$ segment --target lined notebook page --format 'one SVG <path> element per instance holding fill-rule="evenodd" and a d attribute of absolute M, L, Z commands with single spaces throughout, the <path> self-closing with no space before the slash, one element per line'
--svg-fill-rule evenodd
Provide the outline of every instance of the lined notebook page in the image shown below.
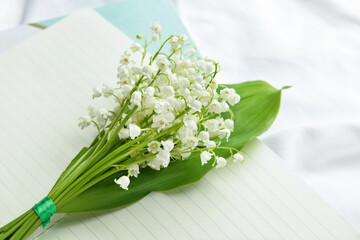
<path fill-rule="evenodd" d="M 77 128 L 77 118 L 85 113 L 90 100 L 92 87 L 104 82 L 116 82 L 116 69 L 121 52 L 128 47 L 131 41 L 108 22 L 91 10 L 84 10 L 69 17 L 31 39 L 0 56 L 0 131 L 0 225 L 4 224 L 30 208 L 45 196 L 68 163 L 82 147 L 88 145 L 96 131 L 82 131 Z M 37 238 L 40 239 L 232 239 L 360 239 L 360 235 L 322 200 L 284 166 L 271 151 L 258 140 L 253 140 L 244 150 L 247 161 L 243 164 L 231 164 L 225 168 L 212 171 L 198 183 L 166 192 L 153 193 L 136 203 L 120 210 L 83 214 L 73 214 L 61 219 L 53 226 Z"/>
<path fill-rule="evenodd" d="M 103 83 L 113 84 L 117 82 L 117 68 L 121 53 L 129 47 L 132 41 L 126 36 L 92 10 L 84 10 L 67 18 L 1 55 L 0 56 L 0 194 L 0 225 L 4 224 L 31 207 L 46 195 L 69 162 L 84 146 L 88 146 L 97 133 L 95 129 L 82 131 L 77 126 L 79 117 L 87 114 L 87 108 L 92 102 L 92 88 Z"/>

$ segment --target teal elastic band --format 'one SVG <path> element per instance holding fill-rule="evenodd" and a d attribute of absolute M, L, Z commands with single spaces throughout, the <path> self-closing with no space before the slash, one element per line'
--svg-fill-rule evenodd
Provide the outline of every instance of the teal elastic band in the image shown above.
<path fill-rule="evenodd" d="M 43 228 L 50 223 L 50 218 L 53 216 L 56 211 L 56 207 L 54 203 L 49 197 L 46 197 L 43 199 L 33 207 L 34 210 L 39 217 L 42 221 L 43 222 L 42 226 Z"/>

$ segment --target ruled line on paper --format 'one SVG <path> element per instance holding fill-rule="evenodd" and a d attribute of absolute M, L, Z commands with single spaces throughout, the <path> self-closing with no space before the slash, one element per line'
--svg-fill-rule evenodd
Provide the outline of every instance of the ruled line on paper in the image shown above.
<path fill-rule="evenodd" d="M 283 182 L 279 181 L 275 178 L 274 179 L 274 175 L 269 172 L 269 170 L 263 167 L 262 164 L 259 163 L 257 159 L 253 159 L 255 160 L 253 162 L 261 169 L 265 172 L 267 176 L 274 180 L 286 193 L 289 196 L 300 206 L 300 209 L 307 213 L 307 214 L 311 216 L 311 218 L 317 222 L 330 236 L 330 237 L 334 239 L 339 239 L 321 222 L 323 221 L 319 221 L 318 217 L 313 215 L 295 196 L 294 198 L 293 191 L 289 191 L 288 188 L 283 185 Z M 301 221 L 316 237 L 316 233 L 310 228 L 308 221 Z M 300 218 L 294 212 L 294 216 L 296 216 L 300 221 Z M 319 239 L 318 235 L 317 238 Z"/>
<path fill-rule="evenodd" d="M 274 192 L 278 194 L 279 194 L 276 190 L 276 189 L 269 188 L 269 184 L 267 184 L 266 188 L 270 190 L 269 193 L 274 196 Z M 253 172 L 252 174 L 251 172 L 253 171 L 257 173 L 257 175 L 261 175 L 262 173 L 257 171 L 257 170 L 252 168 L 251 170 L 247 170 L 248 173 L 254 176 Z M 312 231 L 309 231 L 312 233 L 312 238 L 314 238 L 319 239 L 317 235 Z M 275 201 L 280 203 L 284 206 L 285 206 L 284 202 L 280 201 L 282 200 L 278 198 Z M 298 218 L 298 216 L 292 212 L 291 211 L 291 216 L 296 218 L 297 220 Z M 300 226 L 301 225 L 303 225 L 304 222 L 297 222 L 300 223 L 300 225 L 298 225 L 297 223 L 296 227 L 299 228 Z M 244 168 L 246 169 L 250 166 L 244 165 Z M 253 162 L 255 161 L 251 158 L 248 160 Z M 274 187 L 276 185 L 271 184 L 270 187 Z M 292 228 L 289 228 L 294 230 L 292 231 L 296 231 Z M 307 236 L 307 238 L 311 237 L 311 236 Z M 310 218 L 307 218 L 308 221 Z M 275 174 L 275 172 L 272 173 Z M 259 183 L 262 184 L 262 182 Z M 298 207 L 297 205 L 296 208 Z M 313 216 L 310 217 L 312 218 Z M 300 232 L 302 231 L 297 231 Z M 266 181 L 265 183 L 267 183 Z M 272 190 L 274 191 L 271 191 Z M 280 196 L 281 198 L 281 195 Z"/>
<path fill-rule="evenodd" d="M 107 210 L 108 214 L 112 215 L 123 228 L 124 229 L 126 229 L 128 234 L 129 232 L 131 236 L 126 237 L 128 238 L 133 237 L 133 238 L 138 239 L 136 236 L 136 234 L 129 228 L 118 218 L 116 214 L 113 213 L 113 211 L 108 211 Z M 123 231 L 122 234 L 125 234 Z"/>
<path fill-rule="evenodd" d="M 241 234 L 241 239 L 250 239 L 250 235 L 243 232 L 241 228 L 243 228 L 244 224 L 250 224 L 254 229 L 255 227 L 242 213 L 238 211 L 238 209 L 234 207 L 233 203 L 228 200 L 227 198 L 223 197 L 224 194 L 216 188 L 211 185 L 210 181 L 206 180 L 207 188 L 202 190 L 201 188 L 194 185 L 198 192 L 199 190 L 204 196 L 205 194 L 204 192 L 214 191 L 215 190 L 218 195 L 220 199 L 217 199 L 217 202 L 214 201 L 212 197 L 207 199 L 212 202 L 214 206 L 215 207 L 231 222 L 236 228 L 238 230 L 237 235 Z M 229 208 L 220 207 L 227 203 L 229 204 Z M 239 217 L 243 218 L 241 223 L 236 221 Z M 219 206 L 217 206 L 217 205 L 219 202 L 223 203 Z M 227 215 L 231 215 L 232 219 L 231 220 L 229 216 Z M 245 219 L 246 223 L 243 223 Z M 263 234 L 262 237 L 266 237 Z M 231 209 L 231 211 L 228 210 Z"/>
<path fill-rule="evenodd" d="M 103 222 L 102 218 L 97 217 L 94 213 L 92 215 L 98 220 L 101 222 L 101 223 L 107 230 L 109 232 L 115 237 L 113 238 L 119 239 L 119 236 L 115 234 L 116 233 L 112 230 L 117 228 L 114 227 L 114 228 L 109 227 L 108 225 Z"/>
<path fill-rule="evenodd" d="M 22 148 L 24 144 L 23 141 L 25 140 L 24 137 L 38 147 L 37 149 L 45 156 L 47 157 L 47 159 L 51 160 L 51 156 L 38 144 L 37 143 L 35 139 L 27 133 L 27 129 L 24 129 L 22 125 L 17 123 L 14 127 L 15 119 L 11 117 L 4 116 L 3 119 L 5 118 L 9 120 L 1 127 L 3 135 L 5 132 L 7 141 L 11 139 L 15 142 L 16 142 L 16 146 L 21 146 Z M 22 150 L 28 154 L 26 154 L 27 158 L 23 159 L 25 162 L 29 157 L 36 164 L 38 168 L 42 169 L 44 174 L 45 174 L 50 178 L 55 179 L 56 177 L 51 175 L 52 170 L 59 169 L 60 169 L 59 165 L 58 165 L 52 161 L 47 162 L 48 166 L 50 164 L 52 167 L 47 170 L 38 162 L 36 161 L 32 155 L 33 154 L 29 154 L 29 151 L 23 148 Z M 18 139 L 14 133 L 20 130 L 22 131 L 22 137 L 20 142 Z M 37 124 L 33 124 L 31 125 L 40 130 L 39 133 L 43 132 L 39 128 L 35 126 Z M 15 159 L 17 158 L 13 155 L 14 154 L 10 152 L 8 153 L 12 154 Z M 5 148 L 7 147 L 3 144 L 1 145 Z M 26 161 L 25 163 L 24 161 L 22 165 L 26 165 Z M 31 123 L 31 119 L 27 120 Z M 11 128 L 11 132 L 7 129 Z M 47 134 L 42 134 L 43 137 Z M 26 119 L 26 115 L 22 115 L 25 117 Z M 48 139 L 50 142 L 51 143 L 50 139 Z M 20 113 L 21 109 L 19 109 Z M 19 164 L 21 165 L 20 161 Z M 1 97 L 0 100 L 1 102 Z"/>
<path fill-rule="evenodd" d="M 205 233 L 208 238 L 210 239 L 211 237 L 208 232 L 206 228 L 201 224 L 201 221 L 196 221 L 193 215 L 195 213 L 187 211 L 180 203 L 180 202 L 176 200 L 174 196 L 171 195 L 173 194 L 169 194 L 169 199 L 171 199 L 185 214 L 194 222 L 199 226 L 203 233 Z"/>
<path fill-rule="evenodd" d="M 207 187 L 209 188 L 203 189 L 194 184 L 194 188 L 204 197 L 204 201 L 209 201 L 211 204 L 211 208 L 216 208 L 220 216 L 221 214 L 223 219 L 224 218 L 226 219 L 226 223 L 222 224 L 225 226 L 220 226 L 227 232 L 229 232 L 229 230 L 226 230 L 226 225 L 230 225 L 237 230 L 236 234 L 237 233 L 243 234 L 241 232 L 241 230 L 237 224 L 231 221 L 233 220 L 228 216 L 229 214 L 228 209 L 223 209 L 221 210 L 218 203 L 214 201 L 219 201 L 219 199 L 213 200 L 213 197 L 207 198 L 206 196 L 206 192 L 210 191 L 211 186 Z M 182 191 L 186 192 L 186 189 Z M 231 239 L 229 235 L 228 234 L 229 239 Z M 241 214 L 239 211 L 238 214 Z M 221 194 L 221 192 L 218 193 Z M 247 236 L 242 236 L 245 237 Z"/>
<path fill-rule="evenodd" d="M 250 216 L 256 215 L 257 216 L 256 220 L 258 228 L 265 229 L 264 225 L 260 225 L 259 219 L 260 221 L 260 218 L 263 222 L 267 224 L 267 225 L 272 231 L 263 233 L 264 236 L 270 236 L 268 235 L 274 236 L 274 234 L 277 234 L 277 238 L 283 238 L 273 226 L 267 219 L 262 216 L 267 214 L 265 212 L 261 212 L 261 214 L 257 209 L 257 207 L 262 207 L 258 204 L 255 208 L 251 202 L 255 200 L 254 199 L 251 195 L 243 195 L 242 193 L 238 192 L 237 193 L 237 197 L 242 199 L 245 203 L 246 202 L 249 208 L 248 209 L 247 215 Z M 227 172 L 222 171 L 221 175 L 217 171 L 213 171 L 211 177 L 207 179 L 207 183 L 214 182 L 222 181 L 223 182 L 223 186 L 227 184 L 231 192 L 236 192 L 236 189 L 232 186 L 235 186 L 239 183 L 235 181 L 236 180 L 228 177 L 230 177 Z M 219 188 L 219 194 L 221 194 L 226 195 L 228 190 L 221 187 L 221 191 Z M 231 202 L 232 206 L 235 207 L 234 202 Z M 205 188 L 206 192 L 207 188 Z"/>
<path fill-rule="evenodd" d="M 271 198 L 267 198 L 263 196 L 261 198 L 252 188 L 253 184 L 249 183 L 250 182 L 246 182 L 242 185 L 254 196 L 246 201 L 250 202 L 254 201 L 254 197 L 258 200 L 257 201 L 254 206 L 252 206 L 252 207 L 258 214 L 258 215 L 264 219 L 272 229 L 274 231 L 283 239 L 290 237 L 290 236 L 284 236 L 285 232 L 281 233 L 280 233 L 278 229 L 285 229 L 289 230 L 296 235 L 291 234 L 292 239 L 299 239 L 299 237 L 296 233 L 280 216 L 273 208 L 273 206 L 269 206 L 277 203 L 271 200 Z M 241 177 L 237 177 L 236 173 L 235 173 L 237 169 L 236 167 L 232 168 L 234 166 L 230 167 L 229 167 L 227 172 L 234 175 L 239 183 L 240 182 L 241 182 L 245 179 L 239 179 L 244 176 L 242 173 Z M 264 212 L 259 212 L 255 207 L 258 203 L 260 207 L 261 206 L 267 210 L 268 210 L 271 215 L 264 214 Z M 274 219 L 278 220 L 278 224 L 273 223 L 275 222 L 270 223 L 270 219 L 274 220 Z M 245 164 L 244 164 L 240 167 L 243 167 L 242 172 L 243 174 L 244 172 Z M 268 219 L 262 217 L 265 216 L 272 216 L 267 218 L 270 218 Z M 269 188 L 271 189 L 267 189 L 270 193 L 272 189 L 271 188 Z M 219 178 L 219 174 L 215 172 L 215 173 Z M 251 157 L 248 161 L 252 161 Z M 285 224 L 286 228 L 283 228 Z M 236 189 L 232 190 L 236 191 Z"/>
<path fill-rule="evenodd" d="M 187 232 L 186 228 L 181 221 L 174 217 L 174 214 L 173 214 L 166 208 L 160 204 L 152 195 L 154 194 L 150 194 L 146 197 L 148 201 L 152 201 L 153 205 L 152 204 L 152 209 L 156 209 L 160 208 L 165 214 L 167 216 L 162 215 L 160 216 L 156 215 L 157 219 L 163 220 L 166 219 L 165 223 L 171 228 L 172 235 L 176 238 L 178 236 L 182 236 L 185 238 L 190 238 L 190 236 L 195 236 L 188 232 Z M 160 212 L 159 210 L 155 210 L 157 214 L 158 213 Z M 175 228 L 174 226 L 179 226 L 179 228 Z M 156 205 L 155 207 L 153 206 Z"/>
<path fill-rule="evenodd" d="M 154 216 L 149 210 L 148 208 L 144 207 L 142 203 L 140 201 L 139 204 L 142 208 L 142 210 L 147 212 L 150 216 L 151 214 L 151 217 L 155 219 L 157 223 L 161 226 L 172 239 L 175 239 L 174 235 L 169 232 L 169 231 L 164 225 L 161 220 L 160 222 L 159 219 Z"/>
<path fill-rule="evenodd" d="M 75 238 L 80 240 L 80 239 L 69 227 L 68 230 L 72 233 Z"/>
<path fill-rule="evenodd" d="M 233 195 L 228 197 L 231 199 L 235 197 L 242 200 L 242 202 L 246 204 L 246 206 L 240 208 L 232 202 L 231 203 L 233 206 L 243 212 L 243 215 L 245 215 L 247 220 L 252 223 L 256 228 L 259 233 L 265 238 L 268 236 L 276 236 L 276 238 L 283 238 L 276 230 L 271 222 L 265 218 L 264 219 L 265 212 L 261 212 L 257 209 L 264 206 L 259 204 L 262 202 L 258 199 L 255 199 L 250 193 L 247 187 L 241 182 L 242 188 L 239 188 L 239 183 L 235 182 L 236 179 L 230 178 L 229 180 L 230 175 L 227 175 L 227 178 L 220 177 L 217 172 L 212 172 L 213 182 L 222 182 L 222 188 L 218 188 L 215 186 L 213 186 L 219 190 L 219 194 L 228 195 L 231 193 Z M 245 193 L 240 191 L 244 191 L 244 186 L 247 191 Z M 207 180 L 208 183 L 211 184 L 211 180 Z M 254 200 L 259 201 L 255 203 Z M 223 172 L 223 175 L 227 174 Z"/>
<path fill-rule="evenodd" d="M 287 204 L 282 201 L 281 196 L 279 197 L 273 192 L 278 193 L 277 191 L 269 191 L 269 192 L 276 200 L 276 202 L 280 203 L 290 214 L 296 218 L 297 222 L 297 228 L 300 228 L 299 224 L 305 227 L 308 231 L 312 233 L 313 237 L 319 238 L 316 233 L 315 233 L 304 223 L 307 221 L 301 221 L 301 220 L 298 215 L 291 210 L 292 209 L 288 207 Z M 283 217 L 282 220 L 282 221 L 286 223 L 289 227 L 297 236 L 299 238 L 300 236 L 298 235 L 299 233 L 304 234 L 304 229 L 299 229 L 296 231 L 290 226 L 289 226 L 287 222 L 285 222 L 287 218 Z M 247 170 L 249 171 L 247 171 L 260 185 L 261 183 L 262 187 L 266 188 L 266 185 L 262 184 L 262 182 L 255 176 L 257 176 L 261 174 L 259 171 L 257 175 L 253 174 L 252 171 Z M 250 160 L 251 161 L 255 162 L 251 157 Z M 244 167 L 246 169 L 248 168 L 245 164 Z M 282 184 L 278 184 L 282 187 L 284 187 L 280 185 Z M 265 202 L 264 202 L 265 204 L 267 203 Z"/>
<path fill-rule="evenodd" d="M 292 228 L 288 223 L 285 218 L 280 215 L 274 208 L 279 209 L 277 206 L 279 202 L 265 196 L 259 196 L 254 188 L 253 190 L 254 185 L 247 181 L 242 185 L 250 192 L 254 195 L 258 202 L 256 202 L 254 206 L 260 203 L 265 208 L 270 212 L 272 217 L 268 217 L 269 219 L 264 219 L 268 224 L 272 226 L 272 229 L 282 238 L 287 240 L 290 236 L 292 240 L 293 239 L 300 239 L 299 234 L 298 236 L 297 231 Z M 236 169 L 229 168 L 229 172 L 235 176 Z M 268 216 L 263 212 L 256 211 L 259 216 Z M 244 177 L 243 173 L 242 175 L 238 177 L 238 182 L 246 180 L 239 178 Z M 271 188 L 267 188 L 266 191 L 271 193 L 274 190 Z M 275 220 L 277 220 L 278 224 L 275 224 L 275 222 L 270 223 L 270 219 Z M 261 182 L 257 182 L 261 187 L 263 187 Z M 242 172 L 244 172 L 245 168 L 245 163 L 242 167 L 244 168 Z M 281 234 L 279 229 L 283 230 Z M 252 161 L 251 157 L 248 161 Z M 289 215 L 292 217 L 294 215 Z M 253 200 L 254 198 L 249 199 Z"/>
<path fill-rule="evenodd" d="M 164 193 L 155 192 L 148 195 L 147 197 L 150 198 L 170 215 L 172 219 L 174 219 L 180 228 L 175 230 L 178 231 L 184 230 L 185 234 L 176 236 L 182 236 L 186 239 L 190 239 L 203 238 L 208 235 L 203 230 L 197 222 L 186 212 L 173 200 L 169 196 L 166 192 Z"/>

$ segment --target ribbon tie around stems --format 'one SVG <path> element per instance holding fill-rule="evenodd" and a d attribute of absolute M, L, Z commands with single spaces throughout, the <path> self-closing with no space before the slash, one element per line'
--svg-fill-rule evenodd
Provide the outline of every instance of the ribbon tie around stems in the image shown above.
<path fill-rule="evenodd" d="M 56 211 L 56 207 L 54 203 L 49 197 L 46 197 L 43 199 L 33 207 L 34 210 L 39 217 L 42 221 L 43 222 L 42 226 L 43 228 L 50 223 L 50 219 Z"/>

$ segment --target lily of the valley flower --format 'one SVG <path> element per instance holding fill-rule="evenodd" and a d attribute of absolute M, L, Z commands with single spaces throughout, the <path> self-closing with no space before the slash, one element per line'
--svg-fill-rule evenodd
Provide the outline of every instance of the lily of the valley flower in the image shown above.
<path fill-rule="evenodd" d="M 162 25 L 161 27 L 160 23 L 156 22 L 154 23 L 150 26 L 150 28 L 155 34 L 159 34 L 162 30 Z"/>
<path fill-rule="evenodd" d="M 236 162 L 243 162 L 245 159 L 243 155 L 239 153 L 237 153 L 233 155 L 233 161 Z"/>
<path fill-rule="evenodd" d="M 120 186 L 122 188 L 126 190 L 128 190 L 128 187 L 130 183 L 130 181 L 129 177 L 125 176 L 123 176 L 118 179 L 116 180 L 115 178 L 114 182 Z"/>
<path fill-rule="evenodd" d="M 217 155 L 216 160 L 216 168 L 221 168 L 226 166 L 227 162 L 225 158 L 221 157 L 218 157 Z"/>
<path fill-rule="evenodd" d="M 129 175 L 132 176 L 137 177 L 140 172 L 139 169 L 139 165 L 137 164 L 132 164 L 134 165 L 130 165 L 129 168 Z"/>
<path fill-rule="evenodd" d="M 172 161 L 183 160 L 191 156 L 193 152 L 200 152 L 200 159 L 199 164 L 203 165 L 211 161 L 216 168 L 224 167 L 228 161 L 224 158 L 216 155 L 216 149 L 220 147 L 231 151 L 234 161 L 243 162 L 243 156 L 234 149 L 222 147 L 220 142 L 228 140 L 234 128 L 234 119 L 224 116 L 233 116 L 229 107 L 240 102 L 240 97 L 233 88 L 220 88 L 216 78 L 219 68 L 217 63 L 211 59 L 201 58 L 195 59 L 196 49 L 187 46 L 188 39 L 186 35 L 173 35 L 161 42 L 161 36 L 162 26 L 158 23 L 154 23 L 149 27 L 152 31 L 152 38 L 149 43 L 142 35 L 138 35 L 138 39 L 145 39 L 145 44 L 141 45 L 137 43 L 132 44 L 129 49 L 120 56 L 120 63 L 117 74 L 119 80 L 115 86 L 104 85 L 93 89 L 93 98 L 103 98 L 113 99 L 113 106 L 106 108 L 89 107 L 89 117 L 79 117 L 79 127 L 83 129 L 94 124 L 99 132 L 99 136 L 111 141 L 118 139 L 118 147 L 124 146 L 125 151 L 113 156 L 119 158 L 119 162 L 111 165 L 122 171 L 126 169 L 129 176 L 123 176 L 114 181 L 126 190 L 130 182 L 130 177 L 137 177 L 141 168 L 149 167 L 155 170 L 160 170 L 167 167 Z M 160 41 L 161 48 L 150 58 L 146 55 L 148 44 Z M 166 47 L 171 50 L 166 52 Z M 141 62 L 137 57 L 142 57 Z M 109 147 L 115 146 L 109 143 Z"/>
<path fill-rule="evenodd" d="M 207 163 L 212 157 L 212 154 L 207 151 L 202 151 L 204 152 L 201 152 L 200 156 L 201 160 L 201 164 L 203 165 Z"/>

